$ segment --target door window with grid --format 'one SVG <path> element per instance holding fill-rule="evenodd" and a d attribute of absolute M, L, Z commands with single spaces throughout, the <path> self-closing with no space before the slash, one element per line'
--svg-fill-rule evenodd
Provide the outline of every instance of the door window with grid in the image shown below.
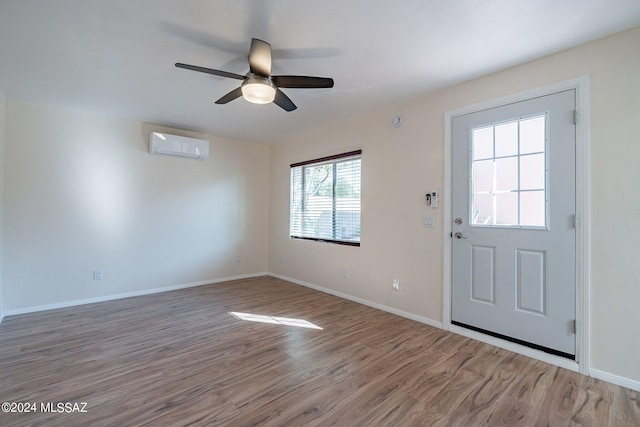
<path fill-rule="evenodd" d="M 471 129 L 471 160 L 470 225 L 482 226 L 535 227 L 546 228 L 548 205 L 546 187 L 547 177 L 546 156 L 545 115 L 539 115 L 498 124 Z"/>

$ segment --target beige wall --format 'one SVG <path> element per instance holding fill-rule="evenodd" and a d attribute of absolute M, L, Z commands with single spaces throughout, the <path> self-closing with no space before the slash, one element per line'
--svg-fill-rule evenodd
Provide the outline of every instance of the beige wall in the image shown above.
<path fill-rule="evenodd" d="M 425 207 L 424 196 L 427 191 L 442 189 L 442 141 L 433 141 L 433 146 L 423 134 L 416 138 L 415 129 L 425 126 L 442 127 L 442 115 L 429 115 L 418 117 L 408 109 L 405 113 L 405 125 L 397 130 L 391 127 L 389 114 L 372 115 L 302 139 L 272 146 L 271 167 L 271 218 L 270 271 L 435 320 L 441 320 L 442 252 L 442 232 L 439 226 L 433 229 L 422 228 L 421 215 L 436 215 L 436 224 L 441 225 L 440 210 Z M 361 244 L 359 248 L 288 239 L 289 163 L 347 151 L 362 148 L 362 195 Z M 400 278 L 401 292 L 392 291 L 391 284 L 395 274 Z M 347 269 L 347 279 L 343 278 L 342 271 Z"/>
<path fill-rule="evenodd" d="M 328 129 L 274 145 L 271 150 L 270 229 L 269 266 L 271 272 L 437 321 L 442 321 L 442 275 L 443 219 L 442 210 L 424 206 L 423 195 L 430 190 L 443 190 L 444 160 L 444 113 L 450 110 L 586 75 L 590 76 L 591 127 L 592 237 L 591 289 L 592 367 L 640 382 L 640 341 L 637 330 L 640 319 L 640 189 L 640 43 L 639 28 L 463 84 L 352 120 Z M 362 247 L 353 248 L 288 239 L 288 165 L 293 162 L 354 149 L 363 148 Z M 435 215 L 435 229 L 421 228 L 421 217 L 425 215 Z M 399 129 L 393 129 L 389 121 L 397 113 L 404 114 L 405 124 Z M 394 275 L 401 277 L 401 292 L 394 292 L 390 284 Z M 347 279 L 341 276 L 342 269 L 348 269 Z"/>
<path fill-rule="evenodd" d="M 102 117 L 50 107 L 30 105 L 8 100 L 6 122 L 5 267 L 5 312 L 27 308 L 178 285 L 267 271 L 267 262 L 268 146 L 183 132 L 185 136 L 204 137 L 211 141 L 209 158 L 204 161 L 164 156 L 153 156 L 148 153 L 148 137 L 151 130 L 167 130 L 135 122 Z M 92 275 L 95 268 L 103 268 L 104 280 L 94 281 Z"/>

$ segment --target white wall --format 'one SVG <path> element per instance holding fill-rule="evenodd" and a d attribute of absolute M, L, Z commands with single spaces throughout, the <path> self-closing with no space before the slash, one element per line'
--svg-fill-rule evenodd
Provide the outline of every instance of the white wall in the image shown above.
<path fill-rule="evenodd" d="M 5 153 L 5 125 L 6 99 L 4 93 L 0 90 L 0 323 L 4 316 L 4 273 L 3 263 L 4 243 L 4 229 L 3 225 L 4 221 L 4 191 Z"/>
<path fill-rule="evenodd" d="M 142 123 L 90 115 L 75 111 L 25 104 L 8 100 L 6 120 L 5 269 L 5 311 L 10 312 L 54 304 L 264 272 L 267 268 L 268 146 L 178 131 L 172 132 L 211 140 L 210 158 L 204 161 L 164 156 L 153 156 L 148 153 L 148 138 L 150 130 L 168 130 Z M 94 281 L 92 275 L 95 268 L 103 268 L 104 280 Z"/>
<path fill-rule="evenodd" d="M 426 191 L 443 189 L 444 162 L 443 157 L 444 113 L 450 110 L 586 75 L 590 76 L 591 111 L 592 249 L 592 368 L 640 382 L 640 342 L 637 331 L 640 320 L 640 192 L 640 51 L 640 28 L 620 34 L 435 93 L 343 123 L 334 127 L 272 146 L 269 267 L 272 272 L 437 321 L 442 321 L 442 274 L 443 220 L 442 210 L 424 206 L 423 198 Z M 362 247 L 353 248 L 288 239 L 289 163 L 354 149 L 363 148 Z M 421 228 L 422 215 L 435 215 L 436 229 Z M 391 127 L 390 120 L 398 112 L 404 114 L 405 124 L 397 130 Z M 391 283 L 394 274 L 401 277 L 401 292 L 392 292 Z M 342 269 L 349 269 L 348 279 L 341 278 Z"/>

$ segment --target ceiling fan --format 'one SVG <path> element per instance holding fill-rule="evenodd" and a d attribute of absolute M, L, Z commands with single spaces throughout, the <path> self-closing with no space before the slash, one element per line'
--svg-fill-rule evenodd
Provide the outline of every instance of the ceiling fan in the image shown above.
<path fill-rule="evenodd" d="M 245 76 L 229 72 L 181 63 L 175 63 L 176 67 L 238 80 L 242 80 L 241 86 L 228 93 L 217 100 L 215 104 L 225 104 L 241 96 L 250 102 L 258 104 L 265 104 L 273 102 L 286 111 L 294 111 L 297 107 L 290 98 L 282 92 L 279 88 L 332 88 L 334 84 L 333 78 L 287 75 L 271 76 L 271 69 L 272 62 L 271 45 L 263 40 L 252 38 L 248 59 L 250 70 Z"/>

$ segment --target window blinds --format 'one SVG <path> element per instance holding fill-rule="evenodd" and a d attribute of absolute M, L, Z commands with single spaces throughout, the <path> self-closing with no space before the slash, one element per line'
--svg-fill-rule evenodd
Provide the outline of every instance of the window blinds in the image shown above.
<path fill-rule="evenodd" d="M 361 150 L 350 152 L 297 163 L 291 165 L 290 224 L 290 237 L 295 238 L 330 242 L 356 246 L 360 246 L 360 227 L 361 163 Z"/>

